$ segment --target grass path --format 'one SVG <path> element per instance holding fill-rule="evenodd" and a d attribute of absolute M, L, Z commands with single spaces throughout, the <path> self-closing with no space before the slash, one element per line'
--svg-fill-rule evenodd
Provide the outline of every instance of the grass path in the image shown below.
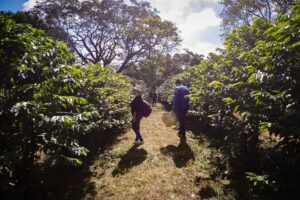
<path fill-rule="evenodd" d="M 167 127 L 162 123 L 161 119 L 163 112 L 161 105 L 157 105 L 149 117 L 142 120 L 141 127 L 141 131 L 145 141 L 143 145 L 138 146 L 132 145 L 135 137 L 134 133 L 131 129 L 125 134 L 119 137 L 115 145 L 114 145 L 97 159 L 90 168 L 93 175 L 90 181 L 93 183 L 94 196 L 86 195 L 83 199 L 120 200 L 135 200 L 139 199 L 148 200 L 153 199 L 158 200 L 175 199 L 179 200 L 192 199 L 203 199 L 207 198 L 214 199 L 219 199 L 223 192 L 221 181 L 214 180 L 208 175 L 212 167 L 209 162 L 209 158 L 211 151 L 208 147 L 206 142 L 200 140 L 190 132 L 187 133 L 187 144 L 180 144 L 174 127 Z"/>

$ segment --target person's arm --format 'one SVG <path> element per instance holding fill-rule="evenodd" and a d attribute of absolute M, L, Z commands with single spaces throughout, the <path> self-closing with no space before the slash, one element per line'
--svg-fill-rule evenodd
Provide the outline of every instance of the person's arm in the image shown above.
<path fill-rule="evenodd" d="M 136 114 L 138 113 L 134 112 L 133 111 L 132 118 L 131 122 L 134 123 L 136 122 Z"/>
<path fill-rule="evenodd" d="M 131 121 L 133 124 L 136 120 L 137 110 L 137 96 L 136 96 L 131 103 L 131 109 L 132 117 Z"/>
<path fill-rule="evenodd" d="M 174 112 L 178 107 L 179 94 L 179 90 L 180 89 L 176 88 L 174 93 L 174 97 L 172 111 Z"/>
<path fill-rule="evenodd" d="M 188 88 L 185 89 L 187 89 L 185 93 L 184 98 L 189 102 L 190 101 L 189 96 L 190 93 Z"/>

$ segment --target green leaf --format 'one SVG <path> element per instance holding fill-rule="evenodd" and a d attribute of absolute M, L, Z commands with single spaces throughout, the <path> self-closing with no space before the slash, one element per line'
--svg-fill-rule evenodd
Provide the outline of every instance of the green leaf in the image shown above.
<path fill-rule="evenodd" d="M 218 88 L 222 87 L 223 85 L 224 84 L 219 81 L 215 80 L 216 81 L 212 81 L 212 82 L 208 84 L 209 87 Z"/>
<path fill-rule="evenodd" d="M 299 41 L 297 42 L 296 42 L 289 46 L 289 48 L 294 48 L 300 46 L 300 41 Z"/>
<path fill-rule="evenodd" d="M 232 104 L 236 102 L 237 101 L 229 97 L 225 97 L 227 98 L 223 98 L 223 100 L 227 105 Z"/>
<path fill-rule="evenodd" d="M 255 73 L 253 74 L 248 78 L 247 82 L 251 84 L 254 83 L 258 83 L 257 79 L 256 78 L 256 74 Z"/>
<path fill-rule="evenodd" d="M 81 160 L 77 158 L 65 157 L 67 165 L 78 167 L 82 166 L 82 164 L 83 164 Z"/>
<path fill-rule="evenodd" d="M 233 110 L 233 112 L 237 112 L 239 110 L 240 106 L 238 105 L 236 105 Z"/>
<path fill-rule="evenodd" d="M 236 87 L 244 84 L 244 82 L 236 82 L 238 83 L 230 84 L 229 83 L 229 88 Z"/>

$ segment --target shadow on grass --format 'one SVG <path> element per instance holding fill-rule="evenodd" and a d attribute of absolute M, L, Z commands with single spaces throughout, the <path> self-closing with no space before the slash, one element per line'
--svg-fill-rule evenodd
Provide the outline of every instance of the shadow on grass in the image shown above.
<path fill-rule="evenodd" d="M 118 137 L 123 134 L 117 133 L 109 132 L 100 134 L 96 132 L 88 138 L 85 137 L 84 140 L 81 141 L 83 145 L 89 148 L 90 152 L 87 158 L 83 159 L 83 166 L 77 168 L 65 165 L 63 161 L 58 159 L 55 164 L 51 163 L 44 163 L 39 165 L 35 170 L 35 172 L 28 185 L 22 195 L 22 199 L 39 200 L 41 199 L 46 200 L 52 200 L 56 199 L 65 200 L 69 200 L 94 199 L 97 193 L 95 183 L 90 180 L 95 175 L 90 171 L 90 167 L 98 157 L 100 155 L 106 150 L 119 141 Z"/>
<path fill-rule="evenodd" d="M 230 180 L 230 184 L 224 187 L 225 192 L 226 194 L 226 190 L 231 191 L 235 194 L 235 199 L 252 199 L 249 186 L 249 182 L 246 178 L 245 173 L 259 167 L 259 159 L 256 152 L 251 152 L 247 151 L 246 147 L 238 144 L 244 141 L 239 140 L 237 132 L 234 130 L 225 130 L 221 128 L 217 127 L 212 127 L 206 124 L 200 123 L 194 120 L 188 120 L 187 123 L 187 130 L 192 132 L 195 137 L 199 139 L 199 144 L 203 142 L 204 140 L 209 141 L 209 147 L 218 153 L 210 155 L 210 162 L 213 166 L 214 169 L 210 171 L 211 180 L 224 179 Z M 211 198 L 210 196 L 214 195 L 214 192 L 209 188 L 202 188 L 199 192 L 199 196 L 204 198 Z"/>
<path fill-rule="evenodd" d="M 161 105 L 162 103 L 163 108 L 166 112 L 170 112 L 172 109 L 172 105 L 167 102 L 164 102 L 160 101 Z"/>
<path fill-rule="evenodd" d="M 251 199 L 251 194 L 248 180 L 246 178 L 245 174 L 249 171 L 254 171 L 255 168 L 259 168 L 259 158 L 256 152 L 247 153 L 247 146 L 239 145 L 245 142 L 243 138 L 238 134 L 237 130 L 225 130 L 218 126 L 213 127 L 209 125 L 207 117 L 201 117 L 190 115 L 188 113 L 188 118 L 186 122 L 186 130 L 191 132 L 197 139 L 200 146 L 202 143 L 209 141 L 209 148 L 217 154 L 212 153 L 209 159 L 212 169 L 210 169 L 210 176 L 209 180 L 201 180 L 207 183 L 214 182 L 218 180 L 230 180 L 230 183 L 223 186 L 223 194 L 227 194 L 230 193 L 230 198 L 239 199 Z M 188 158 L 180 158 L 184 155 L 178 155 L 180 151 L 177 147 L 170 145 L 161 149 L 162 153 L 168 154 L 172 155 L 174 161 L 177 167 L 182 167 Z M 199 190 L 198 194 L 200 199 L 213 198 L 220 195 L 216 193 L 213 187 L 207 186 Z M 164 105 L 164 110 L 169 111 L 170 109 L 170 105 Z"/>
<path fill-rule="evenodd" d="M 214 197 L 218 195 L 217 194 L 215 190 L 211 187 L 210 186 L 206 186 L 206 187 L 200 189 L 199 193 L 198 194 L 201 198 L 202 199 L 209 199 Z"/>
<path fill-rule="evenodd" d="M 76 200 L 83 199 L 88 196 L 89 197 L 94 197 L 97 193 L 95 189 L 95 183 L 90 181 L 92 174 L 87 168 L 81 169 L 62 167 L 56 168 L 44 168 L 44 171 L 38 173 L 38 177 L 36 177 L 34 182 L 30 189 L 30 193 L 27 197 L 23 195 L 23 199 L 28 199 L 37 200 L 41 199 L 46 200 L 60 199 L 64 200 L 67 199 L 72 199 Z"/>
<path fill-rule="evenodd" d="M 161 153 L 165 155 L 169 155 L 172 156 L 174 162 L 176 166 L 176 167 L 180 168 L 185 167 L 187 166 L 189 162 L 193 162 L 195 159 L 194 153 L 191 149 L 189 145 L 185 142 L 180 142 L 178 146 L 170 145 L 167 146 L 160 149 Z"/>
<path fill-rule="evenodd" d="M 144 162 L 146 160 L 147 156 L 147 151 L 142 148 L 138 148 L 138 145 L 134 145 L 125 153 L 127 154 L 122 155 L 119 163 L 117 168 L 112 172 L 112 174 L 115 178 L 115 176 L 124 174 L 129 170 L 135 166 L 137 166 Z"/>

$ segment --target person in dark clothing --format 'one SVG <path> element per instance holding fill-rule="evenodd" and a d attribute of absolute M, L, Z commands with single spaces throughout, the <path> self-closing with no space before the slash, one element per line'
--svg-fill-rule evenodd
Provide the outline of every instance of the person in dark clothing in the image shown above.
<path fill-rule="evenodd" d="M 189 107 L 190 107 L 189 102 L 187 98 L 187 95 L 189 95 L 189 89 L 185 86 L 182 84 L 181 80 L 176 80 L 175 85 L 176 83 L 176 89 L 175 87 L 173 106 L 172 111 L 175 112 L 177 118 L 179 122 L 179 130 L 178 135 L 182 143 L 186 141 L 186 137 L 185 122 L 186 117 Z"/>
<path fill-rule="evenodd" d="M 152 106 L 156 106 L 157 99 L 157 95 L 154 89 L 152 92 L 151 99 L 152 97 Z"/>
<path fill-rule="evenodd" d="M 134 88 L 135 97 L 130 104 L 131 108 L 132 118 L 131 123 L 132 121 L 132 128 L 134 131 L 136 135 L 135 144 L 142 144 L 144 141 L 142 136 L 140 132 L 140 124 L 141 120 L 143 117 L 143 104 L 142 93 L 142 89 L 140 85 L 136 85 Z"/>

